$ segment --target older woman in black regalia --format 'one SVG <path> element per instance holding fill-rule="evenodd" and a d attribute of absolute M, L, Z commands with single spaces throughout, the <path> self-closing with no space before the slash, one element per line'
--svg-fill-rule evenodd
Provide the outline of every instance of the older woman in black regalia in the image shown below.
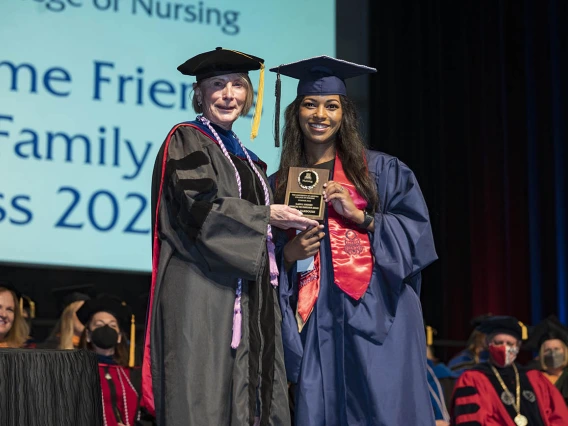
<path fill-rule="evenodd" d="M 275 265 L 271 226 L 305 229 L 318 223 L 302 216 L 300 212 L 283 205 L 273 205 L 265 174 L 265 166 L 255 154 L 245 148 L 232 130 L 232 125 L 238 117 L 246 115 L 253 102 L 253 89 L 247 72 L 260 69 L 261 75 L 255 114 L 253 120 L 253 138 L 257 131 L 262 104 L 263 59 L 239 52 L 219 48 L 193 57 L 177 68 L 182 74 L 196 76 L 192 106 L 201 115 L 194 121 L 177 124 L 169 133 L 158 155 L 154 170 L 152 193 L 152 210 L 155 214 L 153 241 L 153 274 L 143 366 L 143 406 L 155 415 L 160 426 L 189 425 L 241 425 L 257 423 L 264 425 L 289 425 L 287 394 L 280 329 L 281 320 L 276 291 L 278 269 Z"/>
<path fill-rule="evenodd" d="M 436 259 L 428 211 L 414 173 L 396 157 L 366 149 L 359 132 L 355 106 L 346 95 L 345 79 L 377 71 L 371 68 L 323 56 L 281 66 L 270 70 L 299 79 L 297 97 L 286 109 L 282 156 L 276 183 L 275 200 L 284 200 L 290 166 L 330 170 L 332 180 L 324 186 L 324 200 L 327 206 L 323 224 L 295 235 L 291 233 L 283 245 L 279 292 L 283 318 L 283 339 L 287 374 L 290 381 L 296 383 L 295 402 L 295 421 L 297 425 L 323 426 L 356 425 L 395 425 L 434 426 L 434 419 L 427 385 L 424 329 L 419 297 L 421 282 L 420 271 Z M 312 267 L 304 268 L 301 261 L 313 256 Z"/>

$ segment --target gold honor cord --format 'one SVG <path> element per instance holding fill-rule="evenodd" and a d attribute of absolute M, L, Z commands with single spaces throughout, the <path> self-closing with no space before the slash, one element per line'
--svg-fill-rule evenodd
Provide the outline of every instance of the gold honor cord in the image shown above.
<path fill-rule="evenodd" d="M 262 111 L 264 90 L 264 75 L 265 67 L 264 63 L 260 63 L 260 74 L 259 79 L 257 99 L 254 113 L 252 121 L 251 138 L 252 141 L 257 137 L 259 128 Z M 250 56 L 238 51 L 227 49 L 235 53 L 239 54 L 252 60 L 257 60 Z"/>
<path fill-rule="evenodd" d="M 130 342 L 129 363 L 129 367 L 134 367 L 135 365 L 135 336 L 136 330 L 135 319 L 135 315 L 131 315 L 131 325 Z"/>
<path fill-rule="evenodd" d="M 515 373 L 516 387 L 516 400 L 514 406 L 514 408 L 517 414 L 514 421 L 517 426 L 528 426 L 528 420 L 525 416 L 520 414 L 521 403 L 520 396 L 520 379 L 518 371 L 514 363 L 512 365 Z M 510 395 L 511 394 L 496 368 L 492 365 L 490 365 L 493 372 L 497 378 L 504 391 Z"/>

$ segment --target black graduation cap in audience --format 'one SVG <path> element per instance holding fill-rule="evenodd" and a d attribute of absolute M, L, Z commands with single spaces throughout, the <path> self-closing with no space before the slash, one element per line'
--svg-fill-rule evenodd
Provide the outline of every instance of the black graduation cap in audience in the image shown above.
<path fill-rule="evenodd" d="M 275 130 L 275 145 L 279 147 L 279 125 L 280 107 L 281 87 L 280 74 L 299 80 L 297 88 L 297 96 L 308 95 L 347 95 L 345 80 L 351 78 L 367 74 L 376 73 L 376 68 L 366 66 L 335 58 L 324 55 L 316 57 L 310 58 L 291 63 L 279 65 L 278 67 L 271 68 L 270 71 L 277 73 L 276 87 Z"/>
<path fill-rule="evenodd" d="M 321 56 L 305 59 L 296 62 L 280 65 L 269 70 L 299 80 L 297 88 L 297 95 L 347 95 L 346 91 L 345 80 L 351 78 L 363 75 L 377 72 L 376 68 L 370 67 L 323 55 Z"/>
<path fill-rule="evenodd" d="M 130 347 L 129 366 L 133 367 L 135 363 L 135 318 L 130 307 L 123 301 L 114 295 L 102 294 L 97 297 L 86 301 L 77 312 L 76 314 L 81 323 L 86 326 L 93 316 L 99 312 L 106 312 L 111 314 L 117 319 L 120 329 L 126 334 L 130 324 Z"/>
<path fill-rule="evenodd" d="M 18 301 L 20 308 L 21 313 L 25 308 L 29 309 L 29 318 L 31 319 L 35 318 L 35 302 L 28 296 L 21 293 L 12 283 L 12 282 L 4 279 L 0 279 L 0 286 L 14 292 Z"/>
<path fill-rule="evenodd" d="M 22 295 L 20 291 L 15 287 L 11 281 L 4 279 L 0 279 L 0 287 L 6 288 L 7 289 L 15 293 L 18 300 L 22 297 Z"/>
<path fill-rule="evenodd" d="M 474 327 L 475 328 L 477 327 L 486 320 L 493 316 L 491 313 L 486 313 L 488 314 L 483 314 L 475 317 L 470 320 L 470 325 Z"/>
<path fill-rule="evenodd" d="M 91 284 L 78 284 L 80 285 L 75 285 L 56 288 L 52 289 L 52 293 L 57 301 L 58 309 L 60 313 L 68 306 L 72 303 L 79 301 L 86 301 L 94 297 L 95 293 L 95 287 Z"/>
<path fill-rule="evenodd" d="M 491 316 L 480 323 L 476 329 L 481 332 L 487 335 L 500 334 L 508 334 L 520 340 L 527 340 L 527 329 L 525 325 L 512 316 Z"/>
<path fill-rule="evenodd" d="M 86 325 L 95 314 L 99 312 L 106 312 L 112 314 L 117 320 L 122 331 L 127 331 L 131 321 L 131 310 L 129 306 L 118 298 L 112 295 L 102 294 L 97 297 L 85 301 L 85 302 L 77 312 L 77 316 L 83 325 Z"/>
<path fill-rule="evenodd" d="M 568 327 L 561 323 L 555 315 L 551 315 L 539 323 L 532 329 L 529 335 L 529 339 L 525 342 L 524 346 L 526 349 L 538 351 L 545 341 L 554 339 L 558 339 L 562 341 L 568 346 Z"/>

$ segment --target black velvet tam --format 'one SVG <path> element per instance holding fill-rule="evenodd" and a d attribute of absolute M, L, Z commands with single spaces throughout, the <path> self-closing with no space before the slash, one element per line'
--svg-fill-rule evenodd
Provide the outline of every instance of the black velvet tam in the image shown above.
<path fill-rule="evenodd" d="M 196 76 L 197 81 L 215 76 L 236 73 L 246 73 L 249 71 L 258 70 L 265 61 L 261 58 L 241 52 L 217 47 L 215 50 L 199 54 L 189 59 L 177 68 L 184 75 Z"/>

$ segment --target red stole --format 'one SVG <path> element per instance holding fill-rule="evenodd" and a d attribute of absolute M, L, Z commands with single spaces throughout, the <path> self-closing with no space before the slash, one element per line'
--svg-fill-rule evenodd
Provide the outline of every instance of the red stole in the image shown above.
<path fill-rule="evenodd" d="M 103 400 L 103 408 L 107 426 L 116 426 L 118 423 L 114 409 L 117 408 L 120 414 L 120 418 L 124 422 L 128 421 L 130 425 L 134 424 L 137 418 L 138 399 L 138 395 L 122 372 L 130 379 L 130 369 L 116 365 L 99 364 L 99 369 L 101 388 Z M 106 377 L 106 369 L 108 369 L 108 373 L 114 385 L 116 396 L 115 402 L 112 399 L 112 394 L 108 379 Z M 127 407 L 124 406 L 124 401 L 126 401 Z"/>
<path fill-rule="evenodd" d="M 335 284 L 344 292 L 355 300 L 359 300 L 367 290 L 371 278 L 373 266 L 373 258 L 367 231 L 359 227 L 352 222 L 344 218 L 336 212 L 329 202 L 327 212 L 328 231 L 331 247 L 332 261 Z M 298 280 L 299 286 L 298 303 L 296 316 L 300 332 L 307 321 L 316 303 L 319 294 L 321 271 L 319 253 L 314 256 L 314 270 L 299 274 Z M 357 191 L 354 185 L 349 181 L 344 172 L 340 158 L 336 155 L 333 174 L 333 180 L 343 186 L 349 193 L 357 209 L 364 210 L 367 206 L 367 202 Z"/>

